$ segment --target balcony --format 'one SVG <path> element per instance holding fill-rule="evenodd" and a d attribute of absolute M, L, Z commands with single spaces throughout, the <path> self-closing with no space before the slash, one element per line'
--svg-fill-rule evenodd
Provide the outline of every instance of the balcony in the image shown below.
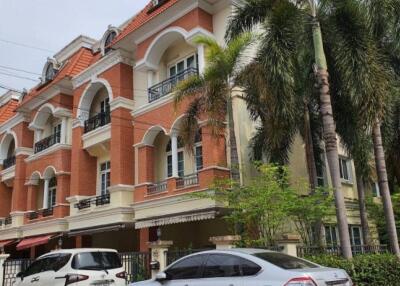
<path fill-rule="evenodd" d="M 148 89 L 148 99 L 149 103 L 150 103 L 163 97 L 167 95 L 172 92 L 173 89 L 179 82 L 188 78 L 191 76 L 198 75 L 198 69 L 193 67 L 185 70 L 153 86 Z"/>
<path fill-rule="evenodd" d="M 16 157 L 14 156 L 12 156 L 4 160 L 3 161 L 3 169 L 7 169 L 15 165 L 16 163 Z"/>
<path fill-rule="evenodd" d="M 80 201 L 76 204 L 73 206 L 79 210 L 88 209 L 93 205 L 98 206 L 106 205 L 110 204 L 110 194 L 106 194 L 99 196 L 82 200 Z"/>
<path fill-rule="evenodd" d="M 196 174 L 192 174 L 182 177 L 178 178 L 176 182 L 176 188 L 178 189 L 182 189 L 188 187 L 194 186 L 199 184 L 199 178 L 198 173 L 194 173 Z"/>
<path fill-rule="evenodd" d="M 61 132 L 59 132 L 52 134 L 52 135 L 41 140 L 36 143 L 35 144 L 35 154 L 43 151 L 58 143 L 60 143 L 61 136 Z"/>
<path fill-rule="evenodd" d="M 6 226 L 13 224 L 12 223 L 12 217 L 10 216 L 6 218 L 5 217 L 4 224 Z"/>
<path fill-rule="evenodd" d="M 53 208 L 49 208 L 47 209 L 43 209 L 41 210 L 28 212 L 26 215 L 26 218 L 31 221 L 32 220 L 38 219 L 40 218 L 44 218 L 48 217 L 53 216 L 54 212 Z"/>
<path fill-rule="evenodd" d="M 162 193 L 167 191 L 168 184 L 167 180 L 165 181 L 154 184 L 148 185 L 147 188 L 147 193 L 148 195 L 152 195 Z"/>
<path fill-rule="evenodd" d="M 111 122 L 111 118 L 110 113 L 108 110 L 107 112 L 103 112 L 99 113 L 93 117 L 85 121 L 84 126 L 84 133 L 88 133 L 99 128 L 108 124 Z"/>

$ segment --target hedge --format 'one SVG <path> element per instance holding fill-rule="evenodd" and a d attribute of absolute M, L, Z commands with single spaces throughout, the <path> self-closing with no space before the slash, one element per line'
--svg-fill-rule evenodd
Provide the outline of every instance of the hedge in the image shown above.
<path fill-rule="evenodd" d="M 327 255 L 305 257 L 309 260 L 324 266 L 344 269 L 351 277 L 355 285 L 360 286 L 368 285 L 369 286 L 396 286 L 400 285 L 400 261 L 396 256 L 389 254 L 379 254 L 369 255 L 360 255 L 356 256 L 350 261 L 349 261 L 337 256 Z"/>

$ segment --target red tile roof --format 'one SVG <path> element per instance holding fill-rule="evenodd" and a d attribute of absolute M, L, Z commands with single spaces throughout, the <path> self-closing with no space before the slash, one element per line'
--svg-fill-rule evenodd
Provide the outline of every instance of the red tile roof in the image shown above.
<path fill-rule="evenodd" d="M 11 100 L 7 102 L 7 103 L 0 107 L 0 124 L 4 123 L 15 115 L 15 110 L 18 105 L 18 100 L 12 99 Z"/>
<path fill-rule="evenodd" d="M 29 91 L 21 104 L 22 105 L 29 101 L 36 96 L 42 92 L 55 85 L 59 82 L 65 78 L 71 78 L 75 76 L 93 64 L 93 59 L 95 56 L 90 49 L 82 48 L 79 50 L 67 60 L 66 64 L 60 69 L 53 80 L 47 83 L 38 85 Z"/>
<path fill-rule="evenodd" d="M 131 33 L 139 28 L 152 19 L 159 15 L 172 6 L 178 2 L 180 0 L 167 0 L 164 4 L 153 11 L 151 11 L 153 7 L 151 2 L 131 20 L 114 41 L 114 44 L 127 36 Z"/>

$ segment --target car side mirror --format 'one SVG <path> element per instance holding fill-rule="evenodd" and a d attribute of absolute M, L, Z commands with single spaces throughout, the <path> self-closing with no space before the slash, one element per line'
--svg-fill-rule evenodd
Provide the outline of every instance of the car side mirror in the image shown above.
<path fill-rule="evenodd" d="M 156 274 L 155 280 L 159 282 L 163 282 L 163 281 L 167 280 L 167 274 L 164 272 L 160 272 Z"/>

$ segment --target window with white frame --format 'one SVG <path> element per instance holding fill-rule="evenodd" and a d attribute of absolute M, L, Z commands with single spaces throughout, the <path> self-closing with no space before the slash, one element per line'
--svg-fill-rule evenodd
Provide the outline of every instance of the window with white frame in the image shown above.
<path fill-rule="evenodd" d="M 110 172 L 111 166 L 110 161 L 108 161 L 100 164 L 100 189 L 101 195 L 104 195 L 109 193 L 110 181 Z"/>
<path fill-rule="evenodd" d="M 351 160 L 348 158 L 343 157 L 339 157 L 340 176 L 341 180 L 345 182 L 352 182 L 352 169 Z"/>
<path fill-rule="evenodd" d="M 372 185 L 372 193 L 373 197 L 377 197 L 377 198 L 381 197 L 380 191 L 379 184 L 378 182 L 374 182 Z"/>
<path fill-rule="evenodd" d="M 325 162 L 322 160 L 321 162 L 316 164 L 316 165 L 317 183 L 319 187 L 323 187 L 326 186 L 325 175 Z"/>
<path fill-rule="evenodd" d="M 54 177 L 50 179 L 49 184 L 49 189 L 48 193 L 47 202 L 48 208 L 53 208 L 56 204 L 56 195 L 57 185 L 57 181 L 56 177 Z"/>
<path fill-rule="evenodd" d="M 361 228 L 360 226 L 350 226 L 350 235 L 351 245 L 358 246 L 362 245 L 363 243 Z"/>
<path fill-rule="evenodd" d="M 326 227 L 325 225 L 325 230 L 326 244 L 329 246 L 334 246 L 338 245 L 338 238 L 337 240 L 338 235 L 337 231 L 337 227 L 332 225 L 327 225 Z"/>
<path fill-rule="evenodd" d="M 184 148 L 181 138 L 178 137 L 178 176 L 183 178 L 184 174 Z M 173 173 L 172 158 L 172 151 L 171 140 L 170 140 L 167 145 L 166 149 L 167 155 L 167 178 L 172 177 Z"/>
<path fill-rule="evenodd" d="M 110 108 L 109 99 L 108 97 L 106 98 L 105 99 L 101 101 L 100 106 L 100 112 L 103 113 L 108 113 L 110 112 Z"/>
<path fill-rule="evenodd" d="M 196 171 L 203 169 L 203 158 L 202 139 L 202 133 L 201 129 L 199 129 L 196 135 L 195 140 L 195 155 Z"/>
<path fill-rule="evenodd" d="M 178 76 L 178 80 L 180 79 L 179 74 L 189 68 L 197 68 L 198 64 L 198 55 L 194 54 L 179 61 L 169 65 L 168 72 L 168 76 L 171 77 Z M 182 74 L 182 78 L 183 80 L 183 76 Z"/>

